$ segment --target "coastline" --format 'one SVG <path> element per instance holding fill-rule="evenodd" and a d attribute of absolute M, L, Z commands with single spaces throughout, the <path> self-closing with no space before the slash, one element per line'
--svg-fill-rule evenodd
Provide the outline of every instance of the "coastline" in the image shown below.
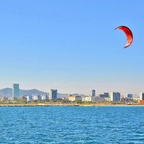
<path fill-rule="evenodd" d="M 121 106 L 119 107 L 126 106 L 144 106 L 144 105 L 138 104 L 127 104 L 129 105 L 125 104 L 0 104 L 0 107 L 30 107 L 45 106 L 45 107 L 52 106 L 74 106 L 89 107 L 98 107 L 103 106 L 101 107 L 106 106 Z"/>

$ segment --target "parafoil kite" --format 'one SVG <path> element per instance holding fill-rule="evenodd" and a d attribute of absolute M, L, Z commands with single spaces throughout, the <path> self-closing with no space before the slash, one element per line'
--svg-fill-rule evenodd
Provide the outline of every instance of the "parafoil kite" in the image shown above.
<path fill-rule="evenodd" d="M 127 42 L 125 46 L 123 47 L 125 48 L 129 47 L 132 43 L 133 39 L 133 35 L 132 32 L 128 27 L 124 26 L 119 26 L 116 28 L 114 29 L 119 29 L 124 31 L 126 35 L 127 39 Z"/>

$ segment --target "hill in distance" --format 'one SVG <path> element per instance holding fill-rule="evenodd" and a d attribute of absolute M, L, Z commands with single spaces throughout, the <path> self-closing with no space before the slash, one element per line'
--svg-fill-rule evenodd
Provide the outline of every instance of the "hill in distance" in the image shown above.
<path fill-rule="evenodd" d="M 26 90 L 21 90 L 20 88 L 20 96 L 30 95 L 33 94 L 44 95 L 48 95 L 48 93 L 41 91 L 40 91 L 36 89 Z M 12 89 L 10 88 L 3 88 L 5 89 L 1 89 L 0 92 L 0 97 L 5 96 L 11 97 L 12 95 Z"/>
<path fill-rule="evenodd" d="M 20 89 L 20 96 L 33 95 L 31 94 L 38 95 L 48 95 L 50 94 L 42 91 L 40 91 L 36 89 L 24 90 Z M 12 97 L 12 89 L 10 88 L 3 88 L 5 89 L 0 89 L 0 97 L 7 96 L 8 97 Z M 57 94 L 58 98 L 66 97 L 68 94 L 61 94 L 59 93 Z"/>
<path fill-rule="evenodd" d="M 20 96 L 33 95 L 31 94 L 38 95 L 48 95 L 50 94 L 36 89 L 26 90 L 24 90 L 20 89 Z M 12 97 L 12 89 L 10 88 L 3 88 L 5 89 L 0 89 L 0 97 L 7 96 L 8 97 Z M 57 96 L 59 98 L 67 97 L 68 95 L 69 94 L 64 94 L 58 93 Z M 79 96 L 77 95 L 85 96 L 83 94 L 79 94 L 75 93 L 70 95 L 76 95 Z"/>
<path fill-rule="evenodd" d="M 12 96 L 12 89 L 10 88 L 3 88 L 5 89 L 1 89 L 0 92 L 0 97 L 4 96 L 8 96 L 8 97 Z"/>

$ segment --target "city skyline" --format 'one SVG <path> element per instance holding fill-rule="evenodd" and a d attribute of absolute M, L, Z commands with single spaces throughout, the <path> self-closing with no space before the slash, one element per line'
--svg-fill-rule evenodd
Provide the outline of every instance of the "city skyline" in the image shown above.
<path fill-rule="evenodd" d="M 144 72 L 143 63 L 144 59 L 143 55 L 144 51 L 143 36 L 143 26 L 144 20 L 143 15 L 144 11 L 143 7 L 144 1 L 140 0 L 138 2 L 126 0 L 124 2 L 119 0 L 115 1 L 102 1 L 72 0 L 68 1 L 64 0 L 60 1 L 54 0 L 46 0 L 40 1 L 36 0 L 26 1 L 13 0 L 13 1 L 8 0 L 6 1 L 2 0 L 0 7 L 0 17 L 1 21 L 0 32 L 0 51 L 1 49 L 0 64 L 1 68 L 0 75 L 0 88 L 12 87 L 12 83 L 19 83 L 21 89 L 38 89 L 46 92 L 50 89 L 57 89 L 61 93 L 76 93 L 90 95 L 92 89 L 96 89 L 96 93 L 111 92 L 120 92 L 124 94 L 130 93 L 137 94 L 144 91 Z M 132 30 L 134 38 L 132 45 L 126 49 L 123 48 L 126 43 L 126 36 L 121 30 L 113 30 L 119 25 L 124 25 L 129 27 Z"/>
<path fill-rule="evenodd" d="M 98 90 L 94 89 L 91 89 L 91 92 L 89 92 L 87 91 L 88 94 L 83 93 L 71 92 L 73 93 L 62 92 L 64 93 L 59 92 L 59 94 L 66 94 L 70 95 L 73 94 L 92 96 L 107 97 L 107 95 L 109 95 L 111 93 L 120 93 L 122 97 L 123 96 L 130 97 L 135 96 L 133 97 L 137 96 L 135 97 L 142 95 L 140 94 L 144 93 L 143 91 L 136 93 L 131 93 L 133 92 L 127 93 L 126 94 L 119 92 L 121 91 L 104 91 L 100 93 L 95 92 Z M 33 88 L 31 89 L 27 89 L 19 88 L 19 84 L 13 84 L 11 89 L 10 87 L 8 89 L 8 87 L 0 89 L 1 90 L 10 89 L 12 90 L 12 96 L 15 97 L 24 96 L 22 95 L 17 94 L 19 93 L 20 93 L 21 89 L 23 91 L 28 91 L 26 92 L 31 91 L 37 91 L 39 93 L 46 93 L 51 95 L 51 98 L 53 94 L 52 94 L 53 92 L 51 91 L 54 91 L 54 95 L 55 95 L 56 95 L 55 92 L 55 90 L 57 94 L 57 90 L 59 89 L 47 89 L 47 91 L 43 91 L 43 90 Z M 15 94 L 18 96 L 14 96 L 14 92 Z M 18 93 L 17 92 L 16 88 L 17 89 L 18 88 Z M 55 96 L 53 96 L 55 97 L 57 96 Z"/>

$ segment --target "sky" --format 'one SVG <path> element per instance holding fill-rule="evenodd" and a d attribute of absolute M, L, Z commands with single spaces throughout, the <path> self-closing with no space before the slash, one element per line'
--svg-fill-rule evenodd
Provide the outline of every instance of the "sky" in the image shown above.
<path fill-rule="evenodd" d="M 92 89 L 96 89 L 96 95 L 105 92 L 119 92 L 122 94 L 130 93 L 137 94 L 144 91 L 144 42 L 144 27 L 144 1 L 142 0 L 134 1 L 136 0 L 116 0 L 118 1 L 110 0 L 46 0 L 1 0 L 0 3 L 0 89 L 8 87 L 12 88 L 13 83 L 17 83 L 20 85 L 20 89 L 31 89 L 35 88 L 47 92 L 51 89 L 57 89 L 59 93 L 76 93 L 90 95 Z M 120 25 L 124 25 L 128 27 L 132 30 L 134 38 L 132 45 L 124 50 L 126 42 L 126 37 L 123 31 L 114 29 Z"/>

